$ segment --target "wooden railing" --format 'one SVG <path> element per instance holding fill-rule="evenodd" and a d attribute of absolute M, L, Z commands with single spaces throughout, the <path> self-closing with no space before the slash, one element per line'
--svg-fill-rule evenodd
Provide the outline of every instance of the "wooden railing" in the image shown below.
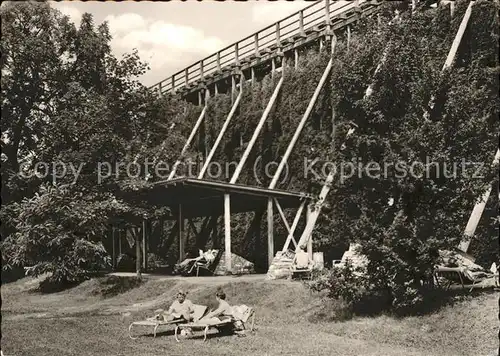
<path fill-rule="evenodd" d="M 230 45 L 211 55 L 193 64 L 152 86 L 148 88 L 161 95 L 178 90 L 195 82 L 202 80 L 209 75 L 228 69 L 235 65 L 240 64 L 242 60 L 259 56 L 265 49 L 273 50 L 280 49 L 287 40 L 306 35 L 311 30 L 318 26 L 329 26 L 334 18 L 342 14 L 347 13 L 358 7 L 363 3 L 370 3 L 370 0 L 355 0 L 341 5 L 329 0 L 321 0 L 239 41 Z"/>

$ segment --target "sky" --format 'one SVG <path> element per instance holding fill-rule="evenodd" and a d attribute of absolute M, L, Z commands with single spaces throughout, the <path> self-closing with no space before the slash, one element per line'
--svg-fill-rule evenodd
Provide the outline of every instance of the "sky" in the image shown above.
<path fill-rule="evenodd" d="M 190 0 L 186 1 L 154 2 L 149 1 L 105 2 L 82 2 L 76 1 L 50 2 L 51 6 L 69 16 L 78 26 L 83 13 L 87 12 L 92 13 L 97 24 L 107 21 L 113 38 L 111 45 L 114 53 L 118 57 L 136 48 L 142 60 L 149 63 L 151 70 L 140 79 L 144 85 L 152 85 L 199 60 L 281 19 L 310 5 L 311 1 L 302 0 L 256 1 L 241 2 L 229 1 L 222 2 L 206 0 L 202 1 Z"/>

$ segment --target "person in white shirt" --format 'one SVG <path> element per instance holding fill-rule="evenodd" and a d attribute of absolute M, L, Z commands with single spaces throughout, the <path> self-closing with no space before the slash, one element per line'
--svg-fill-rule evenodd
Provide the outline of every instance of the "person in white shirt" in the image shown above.
<path fill-rule="evenodd" d="M 194 313 L 194 308 L 193 304 L 190 300 L 186 299 L 186 294 L 184 291 L 180 290 L 177 295 L 177 298 L 172 304 L 166 313 L 164 313 L 164 320 L 169 321 L 177 319 L 183 319 L 190 322 L 193 318 L 192 314 Z"/>
<path fill-rule="evenodd" d="M 299 248 L 295 256 L 294 260 L 294 264 L 297 270 L 298 269 L 307 269 L 309 266 L 310 262 L 309 255 L 301 248 Z"/>

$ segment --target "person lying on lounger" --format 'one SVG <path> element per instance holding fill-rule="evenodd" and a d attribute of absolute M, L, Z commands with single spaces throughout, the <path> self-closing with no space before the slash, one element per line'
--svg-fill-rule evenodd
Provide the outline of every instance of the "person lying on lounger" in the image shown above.
<path fill-rule="evenodd" d="M 177 298 L 172 304 L 167 311 L 163 313 L 163 317 L 165 321 L 171 321 L 177 319 L 183 319 L 189 322 L 193 319 L 194 308 L 193 304 L 190 300 L 186 299 L 186 292 L 180 290 L 177 295 Z"/>

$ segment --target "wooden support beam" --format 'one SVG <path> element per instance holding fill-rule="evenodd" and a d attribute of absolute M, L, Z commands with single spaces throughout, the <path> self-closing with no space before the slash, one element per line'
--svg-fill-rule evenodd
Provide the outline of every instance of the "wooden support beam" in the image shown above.
<path fill-rule="evenodd" d="M 220 55 L 220 51 L 216 53 L 216 59 L 217 71 L 221 71 L 221 66 Z"/>
<path fill-rule="evenodd" d="M 450 14 L 453 19 L 455 12 L 455 5 L 456 7 L 455 1 L 451 1 L 450 4 Z"/>
<path fill-rule="evenodd" d="M 236 80 L 235 75 L 232 75 L 231 78 L 232 85 L 231 90 L 231 103 L 233 104 L 235 99 L 234 99 L 236 91 Z"/>
<path fill-rule="evenodd" d="M 283 83 L 284 78 L 283 73 L 263 113 L 245 150 L 230 180 L 230 184 L 235 184 L 241 172 L 243 167 L 247 160 L 254 146 L 268 116 L 278 96 L 280 90 Z"/>
<path fill-rule="evenodd" d="M 478 202 L 476 203 L 470 216 L 464 232 L 465 239 L 459 244 L 458 249 L 466 253 L 467 253 L 471 241 L 474 235 L 490 196 L 492 189 L 491 185 L 483 194 Z M 492 164 L 493 166 L 497 164 L 500 160 L 500 150 L 497 151 Z"/>
<path fill-rule="evenodd" d="M 203 60 L 200 60 L 199 64 L 200 68 L 200 78 L 203 82 L 204 78 L 204 65 Z"/>
<path fill-rule="evenodd" d="M 231 259 L 232 256 L 231 251 L 231 223 L 230 200 L 230 195 L 225 193 L 224 198 L 224 225 L 225 247 L 225 258 L 226 272 L 230 275 L 232 272 Z"/>
<path fill-rule="evenodd" d="M 294 220 L 290 229 L 289 235 L 288 235 L 283 248 L 281 252 L 286 252 L 288 249 L 290 242 L 293 240 L 296 248 L 297 246 L 297 242 L 295 241 L 294 234 L 299 221 L 300 221 L 301 216 L 306 202 L 302 202 L 295 216 Z"/>
<path fill-rule="evenodd" d="M 172 75 L 171 80 L 172 89 L 172 93 L 175 93 L 175 75 Z"/>
<path fill-rule="evenodd" d="M 299 13 L 299 32 L 300 36 L 305 37 L 304 24 L 304 12 L 302 9 Z"/>
<path fill-rule="evenodd" d="M 297 48 L 295 48 L 294 51 L 294 68 L 297 69 L 299 64 L 299 53 Z"/>
<path fill-rule="evenodd" d="M 274 78 L 276 70 L 276 59 L 274 56 L 271 61 L 271 74 L 272 78 Z"/>
<path fill-rule="evenodd" d="M 206 111 L 207 107 L 206 102 L 205 105 L 192 130 L 184 146 L 181 151 L 180 156 L 180 158 L 175 162 L 169 175 L 167 179 L 168 180 L 174 179 L 178 165 L 180 164 L 182 159 L 186 153 L 200 126 L 205 116 Z"/>
<path fill-rule="evenodd" d="M 111 234 L 112 232 L 112 267 L 114 271 L 116 267 L 116 253 L 115 249 L 116 243 L 116 230 L 114 226 L 112 228 Z"/>
<path fill-rule="evenodd" d="M 274 176 L 269 186 L 269 189 L 274 189 L 289 157 L 297 141 L 308 118 L 312 111 L 318 97 L 330 73 L 333 63 L 333 58 L 331 57 L 317 86 L 314 93 L 304 114 L 285 152 Z M 332 36 L 332 56 L 336 45 L 336 36 Z"/>
<path fill-rule="evenodd" d="M 293 233 L 284 213 L 280 205 L 278 200 L 275 197 L 274 199 L 274 203 L 276 206 L 280 216 L 283 222 L 288 233 L 287 237 L 290 236 L 295 246 L 297 244 L 293 235 Z"/>
<path fill-rule="evenodd" d="M 185 257 L 185 228 L 184 219 L 182 211 L 182 206 L 183 205 L 179 204 L 178 209 L 178 227 L 179 237 L 179 262 L 183 261 Z"/>
<path fill-rule="evenodd" d="M 254 36 L 254 50 L 255 56 L 259 56 L 259 37 L 257 32 Z"/>
<path fill-rule="evenodd" d="M 238 66 L 239 64 L 239 51 L 238 42 L 236 42 L 235 45 L 235 62 Z"/>
<path fill-rule="evenodd" d="M 277 22 L 276 25 L 275 33 L 276 35 L 276 43 L 278 51 L 281 49 L 281 45 L 280 30 L 280 22 Z"/>
<path fill-rule="evenodd" d="M 189 78 L 189 68 L 185 68 L 185 86 L 188 86 Z"/>
<path fill-rule="evenodd" d="M 471 15 L 472 7 L 475 1 L 470 1 L 460 25 L 449 52 L 446 60 L 442 68 L 442 71 L 452 66 L 454 61 L 460 44 L 468 24 Z"/>
<path fill-rule="evenodd" d="M 253 67 L 251 67 L 251 81 L 252 85 L 254 85 L 256 81 L 255 74 L 255 68 Z"/>
<path fill-rule="evenodd" d="M 143 278 L 142 277 L 141 270 L 141 254 L 140 239 L 139 234 L 134 234 L 135 238 L 136 256 L 136 277 L 139 279 Z"/>
<path fill-rule="evenodd" d="M 312 232 L 311 234 L 307 241 L 307 252 L 310 260 L 312 261 L 313 259 L 313 239 Z M 306 210 L 306 223 L 307 225 L 307 221 L 311 219 L 311 208 L 310 210 L 309 207 Z"/>
<path fill-rule="evenodd" d="M 273 198 L 273 201 L 283 222 L 288 233 L 290 233 L 291 230 L 283 210 L 282 210 L 281 206 L 276 198 Z"/>
<path fill-rule="evenodd" d="M 349 50 L 351 38 L 351 27 L 349 24 L 346 28 L 347 34 L 347 53 Z"/>
<path fill-rule="evenodd" d="M 117 229 L 118 242 L 118 246 L 119 256 L 122 254 L 122 241 L 121 230 L 119 229 Z"/>
<path fill-rule="evenodd" d="M 224 134 L 228 127 L 231 120 L 238 106 L 242 96 L 243 89 L 242 82 L 240 85 L 240 91 L 238 96 L 232 107 L 230 112 L 226 119 L 212 148 L 199 174 L 197 178 L 202 179 L 206 171 L 217 148 L 221 141 Z"/>
<path fill-rule="evenodd" d="M 472 7 L 475 1 L 470 1 L 470 2 L 463 17 L 460 25 L 453 42 L 445 62 L 442 68 L 442 72 L 451 67 L 452 66 L 462 39 L 468 24 L 471 15 Z M 428 106 L 431 109 L 425 111 L 423 117 L 426 122 L 430 119 L 430 114 L 435 104 L 435 95 L 432 95 Z"/>
<path fill-rule="evenodd" d="M 271 266 L 272 262 L 274 258 L 274 230 L 273 203 L 272 198 L 268 198 L 267 211 L 267 226 L 268 248 L 268 266 Z"/>
<path fill-rule="evenodd" d="M 330 2 L 329 0 L 325 0 L 325 23 L 327 27 L 327 30 L 330 30 L 331 26 L 330 11 Z"/>

